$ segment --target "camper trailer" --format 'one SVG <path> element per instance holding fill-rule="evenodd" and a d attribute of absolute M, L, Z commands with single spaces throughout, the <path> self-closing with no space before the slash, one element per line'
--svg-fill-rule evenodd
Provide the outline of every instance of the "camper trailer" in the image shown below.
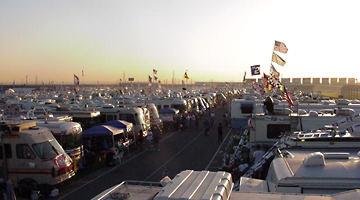
<path fill-rule="evenodd" d="M 32 190 L 37 189 L 39 185 L 54 185 L 62 182 L 70 178 L 75 175 L 73 168 L 73 161 L 66 153 L 48 128 L 36 126 L 36 121 L 24 123 L 2 122 L 0 125 L 1 140 L 0 145 L 0 176 L 5 180 L 11 180 L 15 188 L 17 188 L 21 196 L 28 197 L 30 196 Z"/>

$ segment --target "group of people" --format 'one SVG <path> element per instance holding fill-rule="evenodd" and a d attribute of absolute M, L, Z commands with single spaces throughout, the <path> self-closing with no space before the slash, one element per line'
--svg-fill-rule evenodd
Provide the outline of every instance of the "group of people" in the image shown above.
<path fill-rule="evenodd" d="M 266 148 L 265 146 L 257 145 L 256 145 L 255 149 L 251 154 L 249 147 L 245 146 L 240 146 L 239 148 L 239 152 L 241 152 L 236 158 L 233 164 L 229 164 L 223 167 L 222 170 L 231 173 L 232 175 L 233 182 L 235 182 L 247 172 L 251 166 L 259 162 L 265 154 Z M 260 169 L 254 172 L 253 176 L 254 178 L 263 179 L 264 177 L 264 172 L 263 168 L 260 168 Z"/>
<path fill-rule="evenodd" d="M 139 148 L 142 152 L 144 150 L 144 146 L 146 143 L 146 150 L 149 151 L 160 151 L 160 147 L 159 144 L 161 137 L 162 131 L 159 127 L 155 126 L 153 126 L 148 130 L 147 135 L 144 139 L 143 131 L 141 130 L 139 131 L 138 136 L 138 142 Z"/>

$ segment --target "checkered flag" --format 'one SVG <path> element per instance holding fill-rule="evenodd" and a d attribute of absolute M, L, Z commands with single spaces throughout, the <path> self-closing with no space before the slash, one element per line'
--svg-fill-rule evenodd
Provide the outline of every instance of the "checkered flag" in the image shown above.
<path fill-rule="evenodd" d="M 268 79 L 268 80 L 271 85 L 272 86 L 277 88 L 281 88 L 282 84 L 281 83 L 276 77 L 272 76 Z"/>

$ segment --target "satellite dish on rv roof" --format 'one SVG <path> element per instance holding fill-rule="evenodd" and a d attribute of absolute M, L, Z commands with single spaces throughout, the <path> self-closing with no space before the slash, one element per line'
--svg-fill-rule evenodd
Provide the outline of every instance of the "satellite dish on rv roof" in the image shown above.
<path fill-rule="evenodd" d="M 273 99 L 269 96 L 267 96 L 264 102 L 265 107 L 269 114 L 273 113 L 274 111 L 274 104 Z"/>

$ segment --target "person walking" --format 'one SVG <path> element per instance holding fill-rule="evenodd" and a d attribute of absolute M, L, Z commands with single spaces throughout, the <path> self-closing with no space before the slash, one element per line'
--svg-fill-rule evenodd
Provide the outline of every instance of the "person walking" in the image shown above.
<path fill-rule="evenodd" d="M 152 147 L 153 143 L 152 145 L 153 137 L 153 133 L 150 128 L 148 131 L 148 133 L 146 138 L 147 142 L 147 149 L 148 151 L 152 151 Z"/>
<path fill-rule="evenodd" d="M 218 141 L 219 143 L 223 141 L 223 137 L 222 139 L 223 133 L 223 128 L 222 123 L 219 123 L 218 130 Z"/>
<path fill-rule="evenodd" d="M 206 118 L 203 123 L 204 129 L 205 136 L 206 135 L 208 135 L 210 128 L 210 124 L 208 120 Z"/>

